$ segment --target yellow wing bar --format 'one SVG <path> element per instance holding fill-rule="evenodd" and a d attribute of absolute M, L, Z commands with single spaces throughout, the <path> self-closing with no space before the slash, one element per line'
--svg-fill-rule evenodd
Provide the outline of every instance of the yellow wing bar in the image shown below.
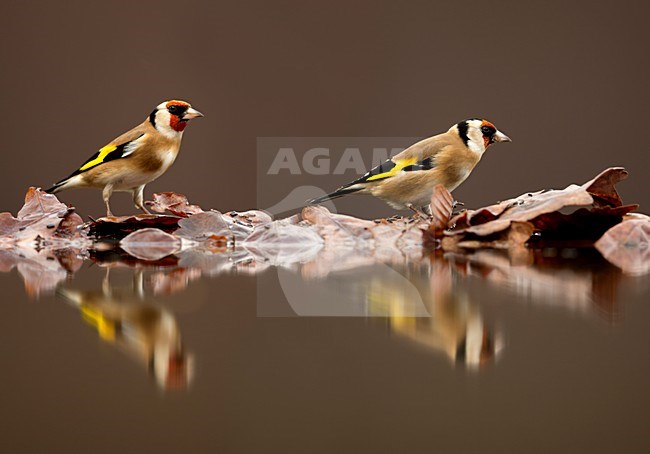
<path fill-rule="evenodd" d="M 417 163 L 417 158 L 410 158 L 412 159 L 397 161 L 395 162 L 395 166 L 390 169 L 389 171 L 373 175 L 368 177 L 366 181 L 371 181 L 388 178 L 393 176 L 400 172 L 400 171 L 406 167 L 413 165 Z"/>
<path fill-rule="evenodd" d="M 85 163 L 78 171 L 83 171 L 95 166 L 101 164 L 108 155 L 110 153 L 116 150 L 117 146 L 110 144 L 101 148 L 94 159 L 92 159 Z"/>

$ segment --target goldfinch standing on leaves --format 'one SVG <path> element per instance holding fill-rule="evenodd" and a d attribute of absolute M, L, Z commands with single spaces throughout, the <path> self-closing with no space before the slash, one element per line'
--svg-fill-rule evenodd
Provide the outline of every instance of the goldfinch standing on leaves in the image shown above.
<path fill-rule="evenodd" d="M 488 120 L 470 119 L 452 126 L 447 132 L 428 138 L 416 143 L 373 169 L 358 179 L 324 196 L 312 200 L 308 203 L 319 203 L 353 193 L 371 195 L 384 200 L 395 209 L 403 209 L 408 208 L 416 211 L 421 208 L 426 211 L 431 200 L 433 189 L 437 184 L 442 184 L 451 192 L 464 182 L 478 163 L 486 149 L 494 142 L 508 142 L 512 140 L 501 132 Z"/>
<path fill-rule="evenodd" d="M 158 105 L 144 122 L 113 140 L 97 152 L 78 169 L 65 179 L 60 181 L 46 191 L 53 194 L 65 189 L 89 187 L 102 189 L 108 216 L 112 216 L 109 201 L 113 192 L 131 192 L 136 207 L 149 214 L 143 203 L 143 193 L 145 185 L 165 173 L 174 162 L 179 151 L 184 129 L 190 119 L 204 116 L 185 101 L 171 100 Z"/>

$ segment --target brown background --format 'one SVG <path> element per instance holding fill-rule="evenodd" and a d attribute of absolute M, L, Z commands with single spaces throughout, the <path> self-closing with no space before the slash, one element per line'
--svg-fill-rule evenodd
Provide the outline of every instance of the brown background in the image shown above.
<path fill-rule="evenodd" d="M 483 1 L 411 2 L 327 2 L 327 6 L 302 2 L 3 2 L 0 14 L 0 89 L 3 121 L 0 160 L 0 211 L 17 211 L 28 185 L 46 186 L 69 173 L 106 142 L 144 119 L 158 102 L 173 97 L 188 99 L 207 116 L 189 126 L 180 157 L 168 174 L 148 187 L 147 192 L 170 190 L 186 193 L 192 201 L 225 210 L 255 206 L 255 138 L 264 136 L 428 136 L 466 117 L 486 116 L 515 140 L 492 150 L 455 196 L 472 207 L 533 189 L 585 181 L 609 165 L 625 165 L 632 175 L 620 188 L 625 199 L 650 207 L 647 187 L 649 76 L 648 2 L 495 2 Z M 74 309 L 52 295 L 34 301 L 27 298 L 16 270 L 0 274 L 0 317 L 2 377 L 0 446 L 7 452 L 72 451 L 339 452 L 541 452 L 647 452 L 648 304 L 647 280 L 621 287 L 625 318 L 612 326 L 590 311 L 533 304 L 512 293 L 474 283 L 470 290 L 491 324 L 501 324 L 508 338 L 503 358 L 476 375 L 392 335 L 381 319 L 273 319 L 256 317 L 255 279 L 244 275 L 225 275 L 192 283 L 188 291 L 156 303 L 175 311 L 187 345 L 197 358 L 196 382 L 188 392 L 162 394 L 137 363 L 97 337 Z M 92 191 L 74 191 L 61 194 L 84 214 L 103 214 L 99 193 Z M 68 284 L 100 289 L 103 269 L 88 265 L 89 269 Z M 118 193 L 114 202 L 117 213 L 133 210 L 126 196 Z M 354 197 L 340 208 L 357 213 L 367 206 Z"/>
<path fill-rule="evenodd" d="M 3 116 L 0 192 L 0 209 L 17 211 L 28 185 L 47 186 L 70 173 L 104 143 L 143 120 L 157 103 L 169 98 L 188 99 L 207 116 L 188 126 L 180 158 L 167 175 L 147 187 L 148 197 L 153 191 L 172 190 L 187 194 L 192 201 L 224 210 L 249 208 L 255 205 L 255 149 L 258 136 L 427 136 L 446 130 L 451 124 L 468 117 L 488 117 L 515 142 L 491 149 L 474 174 L 454 195 L 472 207 L 532 190 L 583 182 L 607 166 L 624 164 L 632 175 L 620 188 L 625 200 L 648 206 L 650 195 L 645 186 L 648 164 L 647 138 L 650 71 L 647 20 L 650 8 L 648 2 L 451 2 L 330 2 L 326 5 L 303 2 L 216 2 L 212 1 L 84 2 L 5 2 L 0 20 Z M 62 198 L 85 214 L 101 214 L 103 209 L 98 192 L 85 190 L 63 193 Z M 114 201 L 117 213 L 133 210 L 127 195 L 118 194 Z M 355 212 L 368 202 L 355 198 L 342 204 L 343 211 Z"/>

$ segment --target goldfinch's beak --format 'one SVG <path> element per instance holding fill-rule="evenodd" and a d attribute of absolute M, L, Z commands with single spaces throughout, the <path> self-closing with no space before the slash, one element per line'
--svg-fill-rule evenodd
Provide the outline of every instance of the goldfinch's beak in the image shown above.
<path fill-rule="evenodd" d="M 187 109 L 182 118 L 184 120 L 188 120 L 200 117 L 204 117 L 202 113 L 190 107 L 190 108 Z"/>
<path fill-rule="evenodd" d="M 510 142 L 512 141 L 508 136 L 497 130 L 493 137 L 493 140 L 496 142 Z"/>

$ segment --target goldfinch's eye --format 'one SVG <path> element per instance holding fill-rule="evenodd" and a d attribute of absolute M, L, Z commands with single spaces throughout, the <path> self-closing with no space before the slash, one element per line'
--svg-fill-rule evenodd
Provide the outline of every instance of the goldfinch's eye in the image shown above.
<path fill-rule="evenodd" d="M 493 135 L 496 131 L 496 129 L 492 127 L 488 126 L 482 126 L 481 129 L 482 134 L 485 136 L 489 137 Z"/>
<path fill-rule="evenodd" d="M 168 111 L 172 114 L 177 114 L 179 110 L 178 106 L 173 105 L 169 107 L 168 106 Z"/>

